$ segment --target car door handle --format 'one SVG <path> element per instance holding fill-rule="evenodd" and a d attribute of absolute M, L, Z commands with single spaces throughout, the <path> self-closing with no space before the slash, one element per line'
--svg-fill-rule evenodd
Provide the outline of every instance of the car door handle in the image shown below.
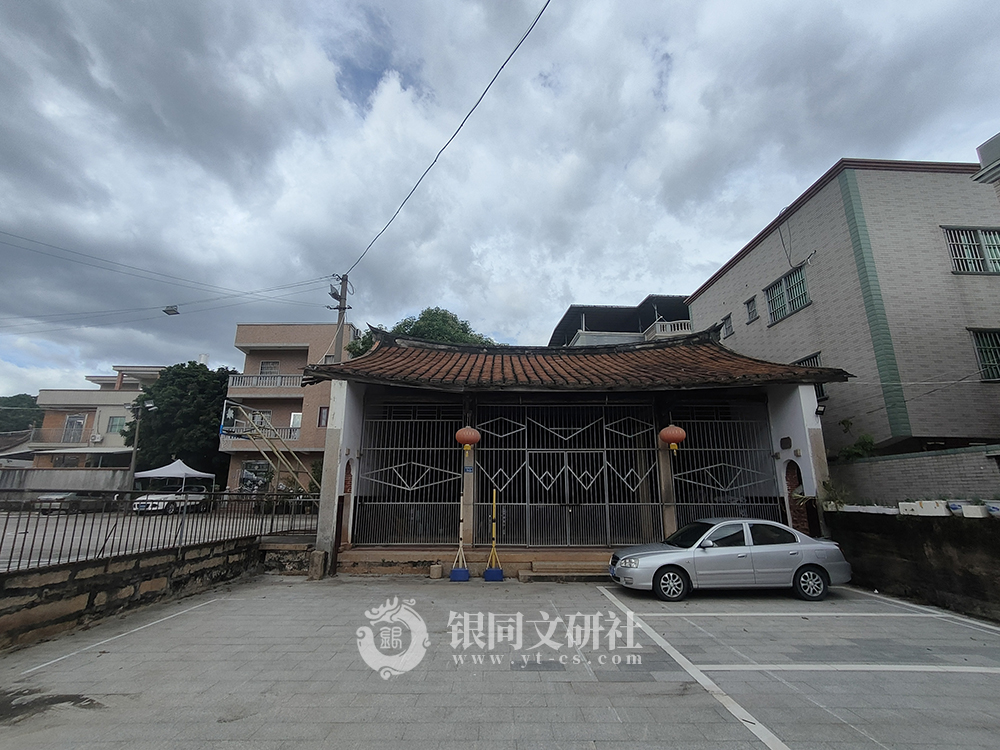
<path fill-rule="evenodd" d="M 789 554 L 790 556 L 794 556 L 799 554 L 800 553 L 796 550 L 797 551 L 790 551 Z"/>
<path fill-rule="evenodd" d="M 742 554 L 737 554 L 737 558 L 743 558 L 747 557 L 747 554 L 745 553 L 740 553 Z"/>

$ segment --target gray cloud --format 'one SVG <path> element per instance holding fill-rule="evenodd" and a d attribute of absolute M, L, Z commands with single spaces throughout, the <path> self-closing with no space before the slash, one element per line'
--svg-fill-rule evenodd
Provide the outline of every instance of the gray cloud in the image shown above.
<path fill-rule="evenodd" d="M 79 384 L 80 375 L 124 363 L 171 363 L 211 353 L 214 363 L 240 364 L 231 342 L 237 321 L 331 320 L 324 276 L 346 270 L 383 225 L 479 94 L 541 6 L 541 2 L 215 2 L 0 3 L 0 197 L 5 209 L 0 229 L 87 254 L 218 287 L 254 291 L 313 279 L 276 302 L 192 286 L 28 244 L 46 255 L 0 244 L 4 281 L 0 304 L 0 393 Z M 354 272 L 353 321 L 389 324 L 432 304 L 448 307 L 486 333 L 511 342 L 542 344 L 568 303 L 634 303 L 649 293 L 688 293 L 841 156 L 972 160 L 975 146 L 996 132 L 998 12 L 987 2 L 802 4 L 775 0 L 765 3 L 555 2 L 403 212 Z M 177 303 L 183 314 L 167 317 L 159 309 Z"/>

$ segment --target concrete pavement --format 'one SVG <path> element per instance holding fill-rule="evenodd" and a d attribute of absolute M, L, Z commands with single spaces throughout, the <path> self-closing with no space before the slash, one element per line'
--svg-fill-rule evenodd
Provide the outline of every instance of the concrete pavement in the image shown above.
<path fill-rule="evenodd" d="M 433 581 L 414 577 L 341 577 L 315 582 L 293 577 L 266 576 L 172 603 L 153 606 L 0 658 L 0 749 L 249 748 L 253 750 L 349 748 L 528 750 L 532 748 L 628 748 L 851 750 L 855 748 L 1000 748 L 1000 628 L 844 587 L 820 603 L 799 602 L 784 592 L 695 593 L 686 603 L 669 604 L 610 585 Z"/>

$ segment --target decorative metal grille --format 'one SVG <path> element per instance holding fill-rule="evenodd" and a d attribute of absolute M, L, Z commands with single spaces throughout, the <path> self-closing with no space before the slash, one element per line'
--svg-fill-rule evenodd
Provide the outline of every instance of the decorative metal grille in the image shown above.
<path fill-rule="evenodd" d="M 950 251 L 954 271 L 965 273 L 1000 273 L 1000 230 L 958 229 L 947 229 L 945 232 Z"/>
<path fill-rule="evenodd" d="M 453 437 L 462 424 L 461 405 L 383 403 L 369 406 L 366 411 L 359 475 L 356 480 L 352 541 L 356 544 L 458 544 L 462 465 L 462 451 Z"/>
<path fill-rule="evenodd" d="M 787 523 L 783 498 L 777 480 L 770 448 L 769 427 L 765 404 L 743 403 L 691 404 L 677 407 L 671 411 L 671 421 L 687 431 L 687 437 L 672 460 L 678 527 L 700 518 L 716 516 L 758 517 Z"/>
<path fill-rule="evenodd" d="M 497 492 L 497 540 L 499 544 L 535 546 L 610 546 L 654 541 L 662 538 L 662 509 L 660 505 L 656 439 L 651 404 L 626 405 L 480 405 L 476 422 L 483 439 L 477 448 L 477 506 L 475 510 L 475 542 L 481 544 L 490 542 L 492 493 Z"/>
<path fill-rule="evenodd" d="M 767 301 L 770 318 L 773 323 L 805 307 L 809 301 L 804 271 L 800 267 L 794 269 L 776 282 L 764 290 Z"/>
<path fill-rule="evenodd" d="M 1000 331 L 973 331 L 973 335 L 980 366 L 980 376 L 982 380 L 1000 380 Z"/>

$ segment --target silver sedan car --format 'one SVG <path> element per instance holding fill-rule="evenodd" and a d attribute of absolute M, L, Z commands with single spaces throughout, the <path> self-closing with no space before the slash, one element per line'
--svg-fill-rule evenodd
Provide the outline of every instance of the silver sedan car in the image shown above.
<path fill-rule="evenodd" d="M 660 600 L 681 601 L 693 589 L 728 588 L 792 588 L 801 599 L 819 601 L 827 595 L 829 585 L 849 582 L 853 573 L 836 542 L 815 539 L 776 522 L 758 519 L 726 518 L 707 518 L 684 526 L 662 542 L 632 547 L 617 551 L 611 557 L 609 572 L 614 581 L 628 588 L 653 591 Z"/>

